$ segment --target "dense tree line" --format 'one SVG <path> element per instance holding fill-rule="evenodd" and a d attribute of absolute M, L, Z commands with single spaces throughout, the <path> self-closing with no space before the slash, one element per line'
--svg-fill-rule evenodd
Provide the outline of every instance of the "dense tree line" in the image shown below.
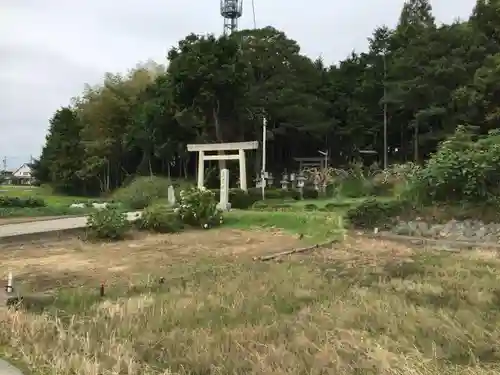
<path fill-rule="evenodd" d="M 369 51 L 352 54 L 338 64 L 327 66 L 321 59 L 313 60 L 301 54 L 298 43 L 272 27 L 254 30 L 244 30 L 227 37 L 189 35 L 169 51 L 166 67 L 150 64 L 139 66 L 126 75 L 107 74 L 102 85 L 88 88 L 68 107 L 59 109 L 52 118 L 42 155 L 35 163 L 36 176 L 40 182 L 50 183 L 61 190 L 80 194 L 112 190 L 134 175 L 162 174 L 178 177 L 193 176 L 196 156 L 187 153 L 186 143 L 262 140 L 262 117 L 268 120 L 268 166 L 275 171 L 293 167 L 293 157 L 318 156 L 318 150 L 329 149 L 333 165 L 341 165 L 360 158 L 369 163 L 376 161 L 383 164 L 385 128 L 389 162 L 424 161 L 436 148 L 437 144 L 461 125 L 473 127 L 483 133 L 497 126 L 500 116 L 500 0 L 478 0 L 469 20 L 437 26 L 428 0 L 408 0 L 402 10 L 396 28 L 378 27 L 370 38 Z M 251 161 L 249 172 L 255 175 L 260 167 L 260 150 Z M 368 158 L 363 150 L 377 151 Z"/>

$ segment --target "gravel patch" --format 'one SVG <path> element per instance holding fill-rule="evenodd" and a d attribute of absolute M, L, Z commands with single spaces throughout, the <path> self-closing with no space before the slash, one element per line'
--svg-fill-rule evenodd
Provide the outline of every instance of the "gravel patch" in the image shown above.
<path fill-rule="evenodd" d="M 416 220 L 415 221 L 401 222 L 391 228 L 390 232 L 395 234 L 428 238 L 439 239 L 444 239 L 458 241 L 466 241 L 482 243 L 500 243 L 500 223 L 490 223 L 486 224 L 479 220 L 463 220 L 465 221 L 451 220 L 444 224 L 431 224 L 424 221 Z"/>

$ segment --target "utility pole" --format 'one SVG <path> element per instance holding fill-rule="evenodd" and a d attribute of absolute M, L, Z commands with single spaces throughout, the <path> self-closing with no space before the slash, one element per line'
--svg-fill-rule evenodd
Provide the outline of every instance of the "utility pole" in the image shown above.
<path fill-rule="evenodd" d="M 267 120 L 264 116 L 263 120 L 262 135 L 262 161 L 261 180 L 261 184 L 262 200 L 265 200 L 265 187 L 266 181 L 265 177 L 266 169 L 266 154 L 267 132 Z"/>
<path fill-rule="evenodd" d="M 384 155 L 383 153 L 384 161 L 384 169 L 388 169 L 388 138 L 387 134 L 388 130 L 387 107 L 386 95 L 387 91 L 386 85 L 387 75 L 386 50 L 384 50 L 383 55 L 384 80 L 383 85 L 384 94 L 383 112 L 384 122 L 383 129 L 383 133 Z"/>

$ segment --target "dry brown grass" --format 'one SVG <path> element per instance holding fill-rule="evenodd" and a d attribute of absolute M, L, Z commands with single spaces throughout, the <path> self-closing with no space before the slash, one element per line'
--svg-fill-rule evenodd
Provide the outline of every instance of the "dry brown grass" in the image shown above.
<path fill-rule="evenodd" d="M 25 312 L 0 312 L 0 347 L 29 366 L 34 374 L 249 374 L 407 374 L 411 375 L 496 374 L 500 371 L 499 259 L 492 252 L 473 252 L 466 254 L 436 254 L 412 249 L 400 244 L 355 238 L 333 248 L 306 255 L 295 255 L 282 262 L 256 263 L 250 258 L 258 253 L 277 251 L 295 244 L 296 240 L 278 233 L 272 234 L 235 231 L 215 231 L 172 236 L 151 236 L 142 241 L 132 241 L 117 245 L 81 245 L 72 250 L 52 248 L 44 249 L 45 257 L 37 250 L 26 250 L 30 260 L 23 265 L 19 260 L 20 254 L 0 254 L 1 269 L 28 267 L 34 272 L 53 270 L 55 274 L 63 274 L 65 269 L 86 285 L 113 273 L 113 282 L 104 301 L 96 296 L 95 288 L 60 289 L 55 306 L 41 314 Z M 145 275 L 160 276 L 167 277 L 167 283 L 161 287 Z M 168 279 L 171 275 L 183 276 L 182 282 Z M 128 286 L 133 279 L 135 287 Z"/>

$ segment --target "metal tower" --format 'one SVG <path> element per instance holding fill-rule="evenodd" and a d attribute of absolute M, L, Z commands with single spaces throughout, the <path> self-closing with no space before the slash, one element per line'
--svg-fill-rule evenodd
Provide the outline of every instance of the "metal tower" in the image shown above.
<path fill-rule="evenodd" d="M 242 15 L 242 10 L 243 10 L 242 6 L 243 0 L 220 0 L 220 10 L 221 14 L 224 18 L 224 34 L 230 34 L 237 30 L 238 24 L 238 20 Z"/>

